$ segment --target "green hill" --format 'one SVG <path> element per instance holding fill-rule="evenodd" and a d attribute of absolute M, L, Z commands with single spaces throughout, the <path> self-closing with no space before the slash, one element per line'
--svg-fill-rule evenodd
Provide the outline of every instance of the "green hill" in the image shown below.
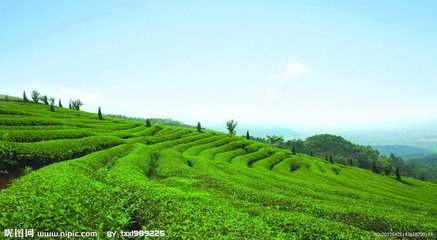
<path fill-rule="evenodd" d="M 373 148 L 383 155 L 389 155 L 392 153 L 404 159 L 409 159 L 422 157 L 426 155 L 434 153 L 433 152 L 433 151 L 429 149 L 405 145 L 382 145 L 380 146 L 373 146 Z"/>
<path fill-rule="evenodd" d="M 425 156 L 417 158 L 410 159 L 409 162 L 416 164 L 418 164 L 434 168 L 435 169 L 437 169 L 437 153 L 433 153 L 435 154 L 429 154 Z"/>
<path fill-rule="evenodd" d="M 53 113 L 47 105 L 31 103 L 9 102 L 0 102 L 0 170 L 10 174 L 25 168 L 26 175 L 16 180 L 8 187 L 0 191 L 0 229 L 34 229 L 38 231 L 96 231 L 102 239 L 108 231 L 157 230 L 147 233 L 162 234 L 159 230 L 163 230 L 168 239 L 209 239 L 213 238 L 234 239 L 370 239 L 375 238 L 374 232 L 424 232 L 437 235 L 437 184 L 403 177 L 403 182 L 396 181 L 393 176 L 383 176 L 364 169 L 338 164 L 332 164 L 323 159 L 301 154 L 294 155 L 289 151 L 239 137 L 207 130 L 200 133 L 193 128 L 153 124 L 148 128 L 142 122 L 105 116 L 99 121 L 96 114 L 56 107 Z"/>

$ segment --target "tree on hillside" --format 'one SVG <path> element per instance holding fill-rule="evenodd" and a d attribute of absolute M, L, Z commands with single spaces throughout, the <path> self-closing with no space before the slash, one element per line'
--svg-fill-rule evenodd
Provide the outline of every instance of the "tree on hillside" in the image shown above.
<path fill-rule="evenodd" d="M 50 104 L 53 105 L 55 104 L 55 98 L 51 97 L 49 99 Z"/>
<path fill-rule="evenodd" d="M 233 120 L 230 120 L 226 122 L 226 126 L 228 131 L 229 131 L 229 134 L 234 135 L 236 134 L 235 127 L 236 129 L 237 124 L 238 123 Z"/>
<path fill-rule="evenodd" d="M 146 119 L 146 127 L 151 127 L 151 123 L 150 119 Z"/>
<path fill-rule="evenodd" d="M 80 107 L 84 105 L 83 104 L 80 99 L 74 100 L 72 100 L 70 99 L 71 108 L 75 110 L 80 110 Z"/>
<path fill-rule="evenodd" d="M 373 161 L 372 166 L 372 172 L 375 173 L 379 174 L 380 173 L 376 165 L 376 163 L 377 162 Z"/>
<path fill-rule="evenodd" d="M 9 101 L 9 99 L 8 95 L 5 95 L 4 101 L 7 102 Z"/>
<path fill-rule="evenodd" d="M 50 111 L 54 112 L 55 110 L 53 103 L 51 103 L 50 106 Z"/>
<path fill-rule="evenodd" d="M 399 167 L 396 167 L 395 176 L 396 174 L 396 180 L 401 182 L 402 181 L 401 178 L 399 171 Z"/>
<path fill-rule="evenodd" d="M 37 90 L 33 90 L 31 94 L 31 96 L 32 100 L 36 103 L 38 103 L 40 98 L 40 94 Z"/>
<path fill-rule="evenodd" d="M 386 175 L 390 175 L 393 170 L 391 165 L 386 165 L 384 168 L 384 174 Z"/>
<path fill-rule="evenodd" d="M 98 111 L 98 118 L 99 120 L 103 120 L 103 116 L 101 112 L 101 108 L 99 106 Z"/>
<path fill-rule="evenodd" d="M 310 156 L 313 157 L 314 156 L 314 152 L 312 151 L 310 151 Z"/>
<path fill-rule="evenodd" d="M 23 91 L 23 102 L 28 102 L 28 99 L 26 95 L 25 91 Z"/>
<path fill-rule="evenodd" d="M 72 109 L 72 106 L 71 101 L 70 99 L 69 105 L 69 109 Z"/>
<path fill-rule="evenodd" d="M 201 134 L 202 130 L 201 125 L 199 121 L 197 124 L 197 132 L 200 132 Z"/>
<path fill-rule="evenodd" d="M 250 140 L 250 135 L 248 130 L 246 133 L 246 139 L 249 140 Z"/>
<path fill-rule="evenodd" d="M 47 95 L 43 95 L 45 96 L 41 96 L 40 99 L 40 100 L 44 102 L 45 105 L 49 105 L 49 103 Z"/>
<path fill-rule="evenodd" d="M 330 154 L 329 159 L 330 163 L 334 164 L 333 156 L 331 155 Z"/>
<path fill-rule="evenodd" d="M 292 148 L 292 154 L 295 155 L 296 155 L 296 149 L 294 145 Z"/>
<path fill-rule="evenodd" d="M 283 136 L 271 135 L 266 135 L 267 140 L 270 144 L 278 146 L 283 144 L 284 143 L 284 139 Z"/>
<path fill-rule="evenodd" d="M 59 99 L 58 102 L 59 107 L 63 108 L 61 101 L 61 99 Z"/>

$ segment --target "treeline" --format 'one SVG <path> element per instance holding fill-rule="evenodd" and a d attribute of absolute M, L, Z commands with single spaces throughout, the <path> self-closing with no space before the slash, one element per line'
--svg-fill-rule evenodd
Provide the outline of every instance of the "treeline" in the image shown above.
<path fill-rule="evenodd" d="M 58 103 L 57 104 L 59 106 L 56 106 L 56 99 L 54 97 L 50 97 L 46 95 L 41 94 L 38 90 L 33 90 L 30 96 L 30 100 L 27 96 L 26 91 L 23 91 L 23 97 L 21 98 L 15 97 L 11 97 L 7 95 L 0 95 L 0 100 L 7 102 L 11 101 L 16 102 L 31 103 L 35 103 L 37 104 L 41 102 L 42 103 L 49 106 L 50 111 L 54 112 L 56 108 L 57 107 L 64 108 L 61 99 L 58 99 Z M 80 109 L 84 104 L 80 99 L 75 99 L 77 100 L 70 99 L 68 108 L 70 109 L 79 111 Z M 98 110 L 97 115 L 98 113 L 98 119 L 103 120 L 103 115 L 101 111 L 101 108 L 99 106 Z"/>
<path fill-rule="evenodd" d="M 296 152 L 326 159 L 333 162 L 362 168 L 371 170 L 376 173 L 387 175 L 395 175 L 397 168 L 401 175 L 413 177 L 422 180 L 430 180 L 437 179 L 437 170 L 421 165 L 406 162 L 401 158 L 393 154 L 389 156 L 384 156 L 369 146 L 364 146 L 353 143 L 339 136 L 327 134 L 321 134 L 309 137 L 305 140 L 297 139 L 284 141 L 283 137 L 274 135 L 263 138 L 257 138 L 253 137 L 252 139 L 272 145 L 281 148 Z"/>

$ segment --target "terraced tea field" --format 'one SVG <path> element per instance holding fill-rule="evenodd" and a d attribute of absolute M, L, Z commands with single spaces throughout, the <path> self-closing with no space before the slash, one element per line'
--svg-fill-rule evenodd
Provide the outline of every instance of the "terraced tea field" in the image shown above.
<path fill-rule="evenodd" d="M 0 170 L 6 170 L 11 173 L 18 169 L 26 168 L 28 173 L 15 181 L 8 187 L 0 191 L 0 230 L 17 228 L 59 231 L 97 231 L 103 239 L 107 231 L 152 230 L 165 230 L 165 238 L 180 239 L 374 239 L 374 232 L 430 232 L 437 236 L 437 184 L 404 178 L 405 183 L 398 182 L 393 177 L 374 174 L 370 171 L 348 166 L 330 163 L 323 159 L 297 154 L 232 135 L 206 130 L 201 133 L 195 129 L 154 124 L 147 128 L 144 123 L 108 117 L 99 121 L 97 115 L 58 107 L 52 113 L 48 106 L 42 104 L 11 102 L 0 102 Z"/>

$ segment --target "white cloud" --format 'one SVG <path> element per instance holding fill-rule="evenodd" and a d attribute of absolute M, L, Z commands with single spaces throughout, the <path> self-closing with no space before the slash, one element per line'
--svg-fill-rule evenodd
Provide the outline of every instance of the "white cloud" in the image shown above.
<path fill-rule="evenodd" d="M 301 62 L 295 61 L 288 63 L 285 69 L 281 74 L 272 76 L 272 79 L 280 81 L 287 81 L 294 80 L 300 77 L 308 74 L 311 72 L 311 68 L 310 68 L 306 66 Z"/>

